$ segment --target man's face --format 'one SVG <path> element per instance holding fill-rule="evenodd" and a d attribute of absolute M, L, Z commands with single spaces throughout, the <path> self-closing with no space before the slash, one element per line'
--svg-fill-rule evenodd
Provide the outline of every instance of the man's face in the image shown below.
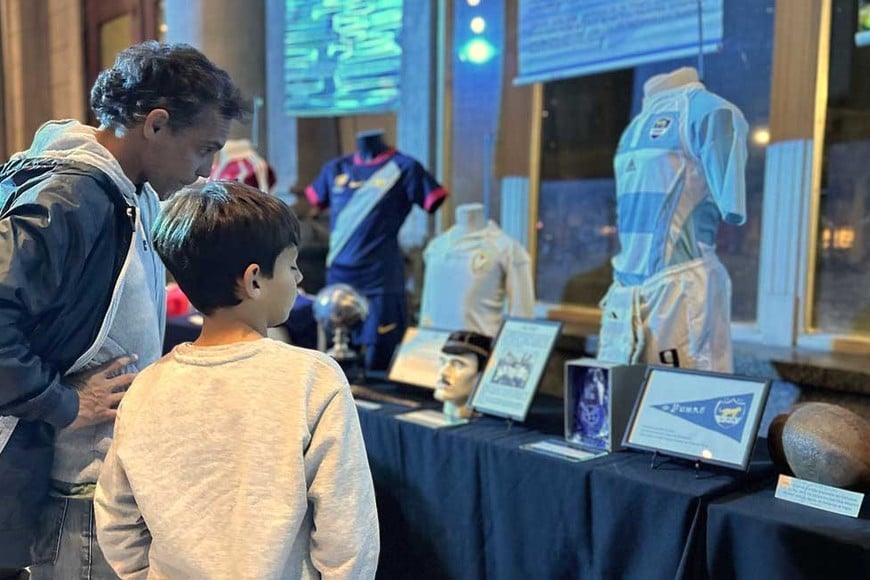
<path fill-rule="evenodd" d="M 152 135 L 144 155 L 143 171 L 145 180 L 149 182 L 161 199 L 165 199 L 182 188 L 193 183 L 200 177 L 207 178 L 210 173 L 215 154 L 222 148 L 228 137 L 231 121 L 220 114 L 216 106 L 211 106 L 201 110 L 193 124 L 187 127 L 174 130 L 165 125 Z"/>
<path fill-rule="evenodd" d="M 451 402 L 458 405 L 464 405 L 476 381 L 478 370 L 478 364 L 476 355 L 470 354 L 453 354 L 441 353 L 440 358 L 440 364 L 439 377 L 434 396 L 437 400 Z"/>

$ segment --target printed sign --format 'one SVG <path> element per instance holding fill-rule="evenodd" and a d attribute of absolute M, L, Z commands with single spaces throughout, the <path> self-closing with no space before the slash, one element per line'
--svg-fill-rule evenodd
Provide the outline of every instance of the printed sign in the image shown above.
<path fill-rule="evenodd" d="M 625 446 L 654 451 L 745 470 L 748 465 L 769 388 L 769 380 L 665 367 L 650 367 L 634 410 L 624 442 Z"/>

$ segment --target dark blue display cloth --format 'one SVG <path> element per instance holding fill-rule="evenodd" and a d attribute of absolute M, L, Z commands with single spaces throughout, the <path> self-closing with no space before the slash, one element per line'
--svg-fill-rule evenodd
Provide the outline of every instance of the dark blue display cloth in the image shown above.
<path fill-rule="evenodd" d="M 860 519 L 852 518 L 776 499 L 773 486 L 753 494 L 730 497 L 709 505 L 707 525 L 707 564 L 710 578 L 767 579 L 771 578 L 822 579 L 870 578 L 870 517 L 866 497 Z"/>
<path fill-rule="evenodd" d="M 483 416 L 463 426 L 437 430 L 395 419 L 395 415 L 412 409 L 386 404 L 379 410 L 360 410 L 360 419 L 375 484 L 382 542 L 378 578 L 683 578 L 703 576 L 705 565 L 704 541 L 707 504 L 718 497 L 771 480 L 773 468 L 763 451 L 754 459 L 749 474 L 703 468 L 698 479 L 690 464 L 670 462 L 650 470 L 650 454 L 620 452 L 578 464 L 521 449 L 523 444 L 562 436 L 562 400 L 540 395 L 534 401 L 526 423 L 510 426 L 502 420 Z M 429 392 L 404 390 L 395 386 L 379 385 L 372 388 L 391 395 L 413 399 L 427 407 L 439 408 Z"/>

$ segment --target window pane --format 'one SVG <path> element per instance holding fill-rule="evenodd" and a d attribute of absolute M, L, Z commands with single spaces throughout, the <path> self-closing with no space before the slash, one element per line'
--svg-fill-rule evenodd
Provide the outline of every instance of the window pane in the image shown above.
<path fill-rule="evenodd" d="M 870 275 L 870 169 L 870 77 L 866 72 L 870 66 L 870 47 L 856 47 L 854 40 L 858 16 L 855 0 L 833 2 L 828 102 L 822 176 L 814 298 L 813 327 L 824 332 L 854 334 L 870 334 L 870 295 L 866 290 Z"/>
<path fill-rule="evenodd" d="M 612 162 L 620 134 L 642 107 L 643 83 L 652 76 L 684 66 L 697 66 L 697 59 L 680 59 L 626 70 L 549 83 L 544 86 L 538 252 L 536 290 L 540 301 L 596 306 L 611 280 L 610 258 L 619 250 L 616 234 L 615 190 Z M 741 227 L 721 225 L 717 238 L 718 254 L 731 275 L 733 288 L 732 320 L 754 321 L 756 314 L 759 249 L 766 138 L 768 121 L 773 39 L 774 0 L 736 0 L 725 3 L 725 42 L 722 52 L 705 57 L 705 85 L 741 109 L 750 127 L 749 156 L 747 166 L 747 223 Z"/>

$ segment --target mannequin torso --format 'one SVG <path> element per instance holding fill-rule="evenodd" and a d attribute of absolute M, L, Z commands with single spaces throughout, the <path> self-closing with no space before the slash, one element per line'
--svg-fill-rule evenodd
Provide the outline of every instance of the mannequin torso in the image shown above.
<path fill-rule="evenodd" d="M 455 212 L 456 223 L 448 231 L 432 240 L 424 252 L 425 269 L 421 310 L 421 325 L 451 330 L 468 329 L 493 337 L 501 325 L 506 310 L 511 316 L 532 317 L 534 312 L 534 290 L 528 254 L 520 244 L 508 236 L 493 222 L 486 219 L 482 203 L 471 203 L 458 206 Z"/>
<path fill-rule="evenodd" d="M 620 251 L 612 260 L 615 282 L 604 299 L 598 358 L 614 362 L 678 363 L 682 367 L 730 372 L 732 366 L 730 332 L 730 283 L 726 269 L 715 256 L 716 233 L 721 220 L 740 225 L 745 219 L 745 180 L 747 124 L 737 107 L 705 89 L 693 68 L 681 68 L 666 74 L 654 76 L 645 83 L 642 109 L 622 135 L 614 161 L 617 195 Z M 640 347 L 626 337 L 642 331 L 644 339 Z M 705 304 L 706 308 L 697 312 L 688 309 L 694 304 Z M 690 286 L 695 298 L 687 301 L 685 288 Z"/>
<path fill-rule="evenodd" d="M 682 67 L 671 72 L 654 76 L 647 80 L 644 84 L 644 96 L 648 97 L 660 92 L 692 83 L 698 83 L 699 79 L 697 71 L 693 68 L 689 67 Z"/>
<path fill-rule="evenodd" d="M 360 160 L 365 161 L 370 161 L 390 149 L 383 139 L 384 132 L 380 130 L 358 132 L 356 140 L 357 150 Z"/>
<path fill-rule="evenodd" d="M 457 237 L 476 231 L 483 229 L 487 224 L 483 205 L 478 203 L 471 203 L 458 206 L 455 211 L 455 221 L 454 232 Z"/>

